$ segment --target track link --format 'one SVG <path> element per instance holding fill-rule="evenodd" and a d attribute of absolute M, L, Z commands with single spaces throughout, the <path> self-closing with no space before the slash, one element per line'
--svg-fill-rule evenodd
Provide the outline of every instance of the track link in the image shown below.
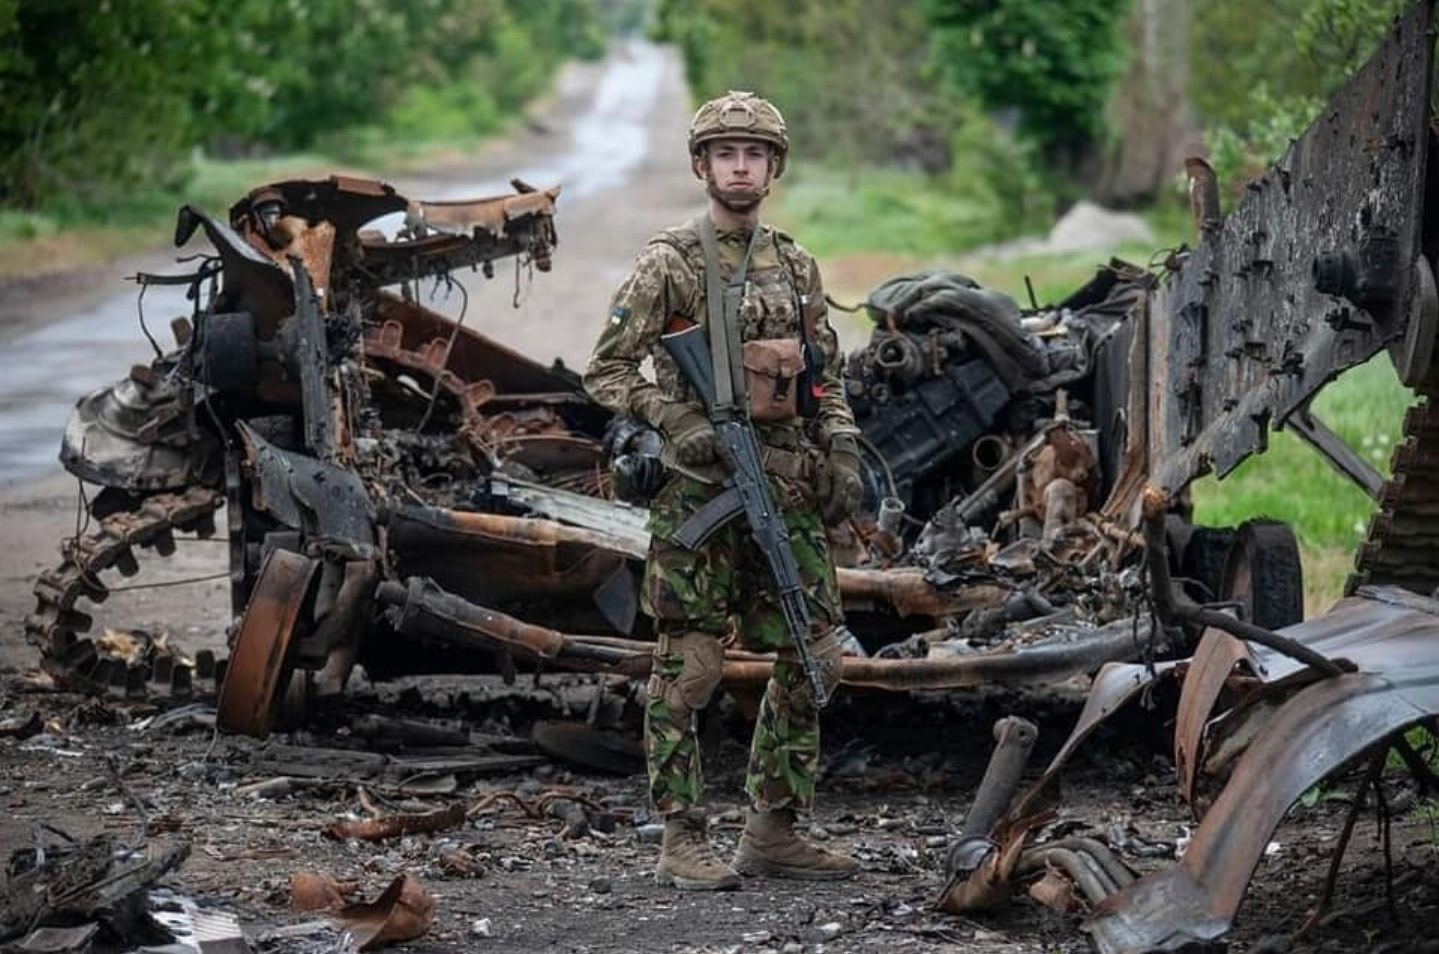
<path fill-rule="evenodd" d="M 1405 412 L 1402 437 L 1392 453 L 1392 476 L 1382 487 L 1378 510 L 1371 518 L 1365 540 L 1356 558 L 1356 570 L 1347 581 L 1346 592 L 1353 593 L 1359 586 L 1371 584 L 1394 584 L 1427 596 L 1439 591 L 1439 482 L 1439 385 L 1420 388 L 1420 400 Z"/>
<path fill-rule="evenodd" d="M 128 666 L 100 655 L 91 639 L 81 637 L 93 624 L 92 616 L 76 607 L 81 598 L 99 605 L 110 593 L 99 575 L 112 567 L 128 577 L 139 571 L 134 548 L 152 548 L 164 557 L 175 552 L 175 532 L 193 532 L 203 539 L 215 532 L 214 511 L 226 502 L 223 492 L 198 485 L 182 490 L 153 494 L 99 520 L 95 530 L 62 543 L 62 563 L 40 575 L 33 588 L 38 604 L 23 624 L 27 639 L 41 651 L 42 667 L 65 686 L 88 691 L 122 690 L 127 693 L 143 692 L 146 685 L 160 676 L 181 694 L 189 689 L 194 675 L 187 666 Z M 214 677 L 213 655 L 196 663 L 201 678 Z"/>

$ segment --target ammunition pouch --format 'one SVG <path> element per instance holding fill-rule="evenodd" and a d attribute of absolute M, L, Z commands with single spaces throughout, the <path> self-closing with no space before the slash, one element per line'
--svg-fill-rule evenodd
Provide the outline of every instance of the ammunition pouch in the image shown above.
<path fill-rule="evenodd" d="M 797 339 L 787 338 L 751 340 L 742 345 L 742 358 L 750 419 L 757 422 L 789 421 L 799 416 L 799 393 L 805 374 L 805 360 L 801 344 Z"/>

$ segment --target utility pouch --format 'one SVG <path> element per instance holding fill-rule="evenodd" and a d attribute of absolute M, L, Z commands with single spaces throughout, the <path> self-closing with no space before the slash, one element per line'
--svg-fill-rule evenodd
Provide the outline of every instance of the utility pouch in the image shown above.
<path fill-rule="evenodd" d="M 742 345 L 742 358 L 750 418 L 757 422 L 789 421 L 798 416 L 799 391 L 805 366 L 801 343 L 794 338 L 756 339 Z"/>

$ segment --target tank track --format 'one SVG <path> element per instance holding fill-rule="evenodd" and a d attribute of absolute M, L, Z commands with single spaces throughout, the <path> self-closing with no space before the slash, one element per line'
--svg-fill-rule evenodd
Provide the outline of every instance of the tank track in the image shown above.
<path fill-rule="evenodd" d="M 1396 445 L 1391 458 L 1392 475 L 1381 489 L 1378 510 L 1370 519 L 1365 540 L 1356 558 L 1356 569 L 1347 582 L 1346 592 L 1352 594 L 1360 585 L 1394 584 L 1427 596 L 1439 592 L 1439 519 L 1439 384 L 1430 380 L 1418 389 L 1420 400 L 1405 412 L 1402 438 Z"/>
<path fill-rule="evenodd" d="M 134 548 L 150 548 L 164 557 L 175 552 L 175 532 L 193 532 L 203 539 L 215 533 L 214 512 L 226 502 L 224 492 L 202 486 L 194 486 L 181 490 L 152 494 L 98 520 L 96 529 L 62 543 L 62 563 L 40 575 L 33 588 L 37 601 L 35 611 L 24 620 L 24 631 L 29 642 L 41 651 L 41 666 L 62 686 L 77 690 L 134 696 L 147 694 L 152 683 L 158 683 L 179 698 L 191 694 L 196 678 L 218 682 L 221 675 L 213 653 L 198 653 L 194 669 L 163 656 L 153 663 L 128 664 L 99 653 L 92 639 L 81 636 L 89 631 L 94 618 L 76 607 L 81 599 L 101 604 L 111 593 L 99 576 L 112 567 L 128 578 L 139 570 Z"/>

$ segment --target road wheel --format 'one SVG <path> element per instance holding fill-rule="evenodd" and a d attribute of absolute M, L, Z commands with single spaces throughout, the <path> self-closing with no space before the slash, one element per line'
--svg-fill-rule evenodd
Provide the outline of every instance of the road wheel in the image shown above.
<path fill-rule="evenodd" d="M 1198 603 L 1212 603 L 1223 599 L 1225 569 L 1238 535 L 1234 528 L 1195 526 L 1190 532 L 1180 560 L 1179 575 L 1187 580 L 1186 593 Z"/>
<path fill-rule="evenodd" d="M 1267 629 L 1279 629 L 1302 621 L 1304 617 L 1304 595 L 1301 565 L 1297 541 L 1290 527 L 1281 521 L 1256 518 L 1241 525 L 1224 569 L 1222 591 L 1224 598 L 1241 604 L 1247 619 Z"/>

